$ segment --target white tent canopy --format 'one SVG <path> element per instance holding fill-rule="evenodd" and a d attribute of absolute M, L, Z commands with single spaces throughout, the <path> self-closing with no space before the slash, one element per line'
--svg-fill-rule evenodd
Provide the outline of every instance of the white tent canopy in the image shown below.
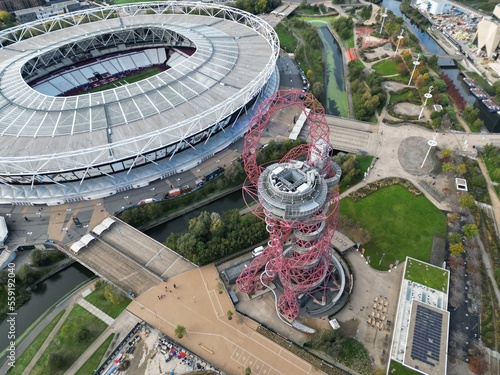
<path fill-rule="evenodd" d="M 95 239 L 95 237 L 90 234 L 86 234 L 78 241 L 72 244 L 70 248 L 73 252 L 77 253 L 83 248 L 87 246 L 91 241 Z"/>
<path fill-rule="evenodd" d="M 2 216 L 0 216 L 0 246 L 2 246 L 7 238 L 8 234 L 8 230 L 6 225 L 5 218 Z"/>
<path fill-rule="evenodd" d="M 97 226 L 93 228 L 92 232 L 99 236 L 106 230 L 116 221 L 109 217 L 105 219 L 99 224 Z"/>
<path fill-rule="evenodd" d="M 78 241 L 74 243 L 73 243 L 70 248 L 73 252 L 77 253 L 83 248 L 86 246 L 83 242 L 79 241 Z"/>

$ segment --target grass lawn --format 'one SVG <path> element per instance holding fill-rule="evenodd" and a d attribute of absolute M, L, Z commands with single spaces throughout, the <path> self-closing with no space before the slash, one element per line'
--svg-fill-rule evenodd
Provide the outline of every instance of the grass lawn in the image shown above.
<path fill-rule="evenodd" d="M 388 373 L 390 374 L 405 375 L 420 375 L 421 373 L 414 370 L 405 366 L 397 361 L 391 360 L 390 365 L 390 366 Z"/>
<path fill-rule="evenodd" d="M 275 28 L 275 30 L 278 36 L 280 43 L 281 48 L 288 52 L 294 52 L 297 47 L 298 42 L 296 37 L 291 33 L 283 23 L 279 23 Z"/>
<path fill-rule="evenodd" d="M 97 369 L 103 358 L 114 336 L 113 332 L 109 336 L 92 355 L 81 368 L 77 371 L 76 375 L 85 375 L 94 373 L 94 370 Z"/>
<path fill-rule="evenodd" d="M 361 171 L 362 172 L 366 172 L 368 168 L 371 164 L 373 160 L 374 157 L 370 155 L 357 155 L 357 157 L 359 168 Z"/>
<path fill-rule="evenodd" d="M 100 288 L 97 289 L 86 297 L 85 298 L 86 300 L 107 314 L 114 319 L 118 317 L 122 311 L 126 308 L 131 301 L 129 298 L 125 297 L 123 301 L 118 304 L 114 304 L 107 300 L 104 296 L 104 286 L 107 284 L 102 284 Z"/>
<path fill-rule="evenodd" d="M 390 264 L 398 260 L 403 263 L 407 255 L 420 260 L 429 261 L 433 237 L 436 235 L 444 237 L 446 229 L 446 216 L 438 209 L 424 196 L 415 197 L 403 187 L 398 184 L 381 189 L 356 202 L 348 198 L 342 199 L 340 206 L 341 214 L 353 219 L 369 232 L 372 240 L 362 246 L 365 248 L 365 256 L 370 256 L 370 265 L 379 270 L 388 270 Z"/>
<path fill-rule="evenodd" d="M 372 68 L 379 74 L 383 76 L 398 74 L 398 64 L 396 64 L 393 60 L 389 58 L 379 62 L 373 65 Z"/>
<path fill-rule="evenodd" d="M 390 93 L 390 103 L 392 104 L 402 102 L 406 102 L 415 103 L 419 101 L 420 99 L 418 92 L 414 89 L 408 89 L 403 91 L 392 93 Z"/>
<path fill-rule="evenodd" d="M 79 305 L 75 305 L 62 326 L 41 357 L 38 361 L 30 375 L 44 375 L 48 374 L 55 375 L 63 374 L 85 351 L 100 334 L 106 329 L 107 325 L 98 318 Z M 57 353 L 63 358 L 62 365 L 56 370 L 48 368 L 48 357 L 53 353 Z M 77 339 L 78 334 L 85 326 L 89 331 L 87 338 L 83 341 Z"/>
<path fill-rule="evenodd" d="M 10 369 L 6 374 L 12 375 L 23 374 L 25 368 L 27 367 L 31 360 L 45 341 L 48 336 L 62 316 L 66 310 L 62 310 L 40 333 L 35 339 L 16 361 L 16 366 Z"/>
<path fill-rule="evenodd" d="M 95 92 L 98 92 L 110 89 L 139 81 L 155 75 L 161 72 L 159 68 L 154 67 L 136 74 L 128 76 L 128 77 L 121 79 L 115 81 L 83 92 L 82 91 L 81 95 Z"/>
<path fill-rule="evenodd" d="M 406 266 L 405 279 L 421 284 L 433 289 L 443 292 L 447 292 L 448 282 L 448 271 L 438 267 L 413 259 L 408 259 L 408 263 Z"/>
<path fill-rule="evenodd" d="M 398 82 L 406 84 L 408 84 L 409 78 L 410 77 L 409 74 L 406 74 L 402 76 L 399 75 L 393 76 L 389 78 L 387 78 L 384 80 Z"/>

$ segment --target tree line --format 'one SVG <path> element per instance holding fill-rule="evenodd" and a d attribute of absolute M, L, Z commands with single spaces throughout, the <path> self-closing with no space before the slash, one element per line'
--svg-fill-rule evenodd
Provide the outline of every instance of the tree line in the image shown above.
<path fill-rule="evenodd" d="M 263 241 L 268 237 L 265 222 L 252 214 L 240 215 L 238 208 L 221 214 L 215 213 L 203 212 L 197 217 L 190 220 L 188 230 L 180 234 L 174 233 L 170 234 L 166 241 L 166 246 L 172 249 L 192 262 L 201 266 L 210 263 L 241 250 L 252 246 L 256 243 Z"/>

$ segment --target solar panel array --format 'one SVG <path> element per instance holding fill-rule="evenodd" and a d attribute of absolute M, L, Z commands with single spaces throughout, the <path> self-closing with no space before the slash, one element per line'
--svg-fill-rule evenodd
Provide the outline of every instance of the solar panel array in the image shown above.
<path fill-rule="evenodd" d="M 441 332 L 443 315 L 440 313 L 427 308 L 418 304 L 416 312 L 415 325 L 411 351 L 412 359 L 418 360 L 433 367 L 436 365 L 432 361 L 439 362 L 440 357 Z"/>

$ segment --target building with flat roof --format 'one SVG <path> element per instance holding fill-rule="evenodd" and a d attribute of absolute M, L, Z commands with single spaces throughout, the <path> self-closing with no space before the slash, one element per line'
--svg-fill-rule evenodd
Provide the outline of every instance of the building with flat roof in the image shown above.
<path fill-rule="evenodd" d="M 54 16 L 67 13 L 84 9 L 89 8 L 89 4 L 86 2 L 80 2 L 76 0 L 71 0 L 67 1 L 54 3 L 44 6 L 40 6 L 23 9 L 14 12 L 17 21 L 21 23 L 32 22 L 32 21 L 41 20 Z"/>
<path fill-rule="evenodd" d="M 249 121 L 258 104 L 276 92 L 279 77 L 276 71 L 276 62 L 279 52 L 279 40 L 271 26 L 256 16 L 223 5 L 198 2 L 153 2 L 94 8 L 56 16 L 11 28 L 0 33 L 0 195 L 2 204 L 54 204 L 107 197 L 121 191 L 147 186 L 151 182 L 192 168 L 232 144 L 246 133 Z M 114 83 L 126 72 L 140 72 L 160 64 L 162 70 L 157 74 L 133 83 Z M 106 90 L 92 93 L 90 89 L 103 82 L 110 84 Z"/>
<path fill-rule="evenodd" d="M 415 370 L 415 374 L 445 375 L 447 368 L 447 355 L 449 322 L 450 316 L 447 310 L 449 283 L 449 271 L 445 269 L 408 257 L 405 262 L 403 277 L 398 303 L 398 307 L 394 325 L 394 334 L 392 339 L 389 364 L 387 368 L 387 375 L 403 372 L 403 368 Z"/>

